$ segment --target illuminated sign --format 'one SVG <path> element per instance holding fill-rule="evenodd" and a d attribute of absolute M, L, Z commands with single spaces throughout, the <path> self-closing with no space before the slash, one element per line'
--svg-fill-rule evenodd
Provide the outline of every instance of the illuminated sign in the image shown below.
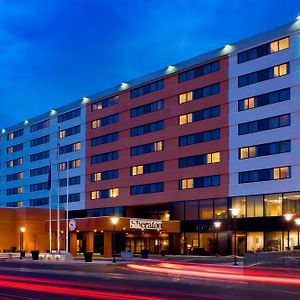
<path fill-rule="evenodd" d="M 73 219 L 72 218 L 69 222 L 69 229 L 70 231 L 74 231 L 76 228 L 76 221 Z"/>
<path fill-rule="evenodd" d="M 130 219 L 130 228 L 137 229 L 155 230 L 161 230 L 162 228 L 162 221 L 153 220 L 141 219 Z"/>

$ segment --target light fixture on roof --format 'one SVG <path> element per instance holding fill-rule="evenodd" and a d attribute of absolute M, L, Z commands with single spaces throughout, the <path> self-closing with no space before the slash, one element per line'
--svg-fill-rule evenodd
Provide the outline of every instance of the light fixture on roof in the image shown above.
<path fill-rule="evenodd" d="M 299 22 L 300 19 L 300 16 L 299 14 L 296 18 Z"/>
<path fill-rule="evenodd" d="M 172 65 L 169 65 L 166 69 L 167 72 L 174 72 L 176 69 L 176 67 Z"/>
<path fill-rule="evenodd" d="M 28 119 L 27 121 L 26 119 L 24 122 L 24 125 L 28 125 L 29 123 Z"/>
<path fill-rule="evenodd" d="M 56 114 L 56 110 L 52 109 L 50 112 L 50 116 L 54 116 Z"/>
<path fill-rule="evenodd" d="M 128 83 L 124 82 L 122 82 L 121 85 L 121 89 L 124 89 L 128 88 Z"/>
<path fill-rule="evenodd" d="M 2 134 L 5 134 L 6 130 L 4 127 L 1 131 Z"/>
<path fill-rule="evenodd" d="M 83 97 L 82 102 L 81 100 L 81 104 L 85 104 L 89 102 L 89 98 L 87 97 Z"/>

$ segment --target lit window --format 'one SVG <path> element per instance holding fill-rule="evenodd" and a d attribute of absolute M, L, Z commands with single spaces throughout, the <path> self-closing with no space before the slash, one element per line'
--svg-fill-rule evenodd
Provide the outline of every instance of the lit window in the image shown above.
<path fill-rule="evenodd" d="M 62 162 L 64 163 L 60 163 L 59 166 L 59 170 L 61 171 L 66 169 L 66 162 Z"/>
<path fill-rule="evenodd" d="M 23 190 L 23 186 L 19 186 L 21 187 L 18 187 L 18 194 L 22 194 L 24 189 Z"/>
<path fill-rule="evenodd" d="M 19 179 L 23 179 L 24 178 L 24 174 L 25 173 L 21 172 L 19 174 Z"/>
<path fill-rule="evenodd" d="M 113 188 L 109 190 L 109 196 L 110 198 L 114 198 L 119 196 L 119 189 L 117 188 Z"/>
<path fill-rule="evenodd" d="M 248 153 L 249 157 L 255 157 L 256 155 L 256 147 L 254 146 L 252 146 L 248 148 L 249 152 Z"/>
<path fill-rule="evenodd" d="M 289 167 L 281 167 L 280 170 L 280 177 L 281 179 L 288 178 L 290 177 L 289 172 Z"/>
<path fill-rule="evenodd" d="M 94 200 L 99 198 L 99 191 L 92 191 L 91 194 L 91 200 Z"/>
<path fill-rule="evenodd" d="M 274 67 L 274 77 L 278 77 L 283 76 L 287 74 L 287 64 L 281 64 L 283 65 L 275 66 Z"/>
<path fill-rule="evenodd" d="M 132 167 L 132 175 L 134 176 L 143 174 L 143 165 L 139 165 L 141 166 L 136 166 Z"/>
<path fill-rule="evenodd" d="M 245 148 L 241 148 L 240 151 L 240 159 L 244 159 L 248 158 L 248 149 L 246 146 Z"/>
<path fill-rule="evenodd" d="M 80 150 L 80 142 L 78 142 L 74 144 L 74 151 L 79 150 Z"/>
<path fill-rule="evenodd" d="M 61 130 L 59 133 L 59 137 L 62 138 L 66 137 L 65 136 L 66 131 L 65 130 Z"/>
<path fill-rule="evenodd" d="M 278 41 L 273 41 L 275 42 L 272 42 L 270 46 L 271 50 L 271 53 L 278 52 Z"/>
<path fill-rule="evenodd" d="M 179 104 L 184 104 L 182 103 L 188 102 L 193 100 L 193 93 L 191 90 L 190 92 L 181 94 L 179 96 Z"/>
<path fill-rule="evenodd" d="M 14 133 L 13 132 L 9 134 L 8 139 L 10 140 L 14 138 Z"/>
<path fill-rule="evenodd" d="M 207 164 L 211 164 L 212 160 L 212 154 L 211 153 L 206 155 L 207 159 Z"/>
<path fill-rule="evenodd" d="M 193 180 L 192 178 L 190 179 L 183 179 L 182 182 L 182 189 L 189 189 L 193 188 Z"/>
<path fill-rule="evenodd" d="M 212 163 L 215 163 L 220 162 L 220 152 L 214 152 L 216 153 L 212 153 Z"/>
<path fill-rule="evenodd" d="M 279 41 L 279 51 L 284 50 L 289 48 L 289 39 L 288 37 L 280 40 Z"/>
<path fill-rule="evenodd" d="M 158 141 L 160 142 L 155 142 L 154 147 L 155 151 L 162 151 L 163 149 L 163 141 Z"/>
<path fill-rule="evenodd" d="M 80 167 L 80 159 L 76 159 L 78 160 L 73 160 L 72 163 L 72 168 L 76 168 Z"/>
<path fill-rule="evenodd" d="M 179 116 L 179 125 L 182 125 L 187 123 L 187 115 L 183 115 Z"/>
<path fill-rule="evenodd" d="M 248 101 L 248 109 L 254 108 L 255 104 L 254 106 L 254 97 L 249 98 L 247 99 Z"/>
<path fill-rule="evenodd" d="M 97 172 L 99 173 L 94 173 L 93 176 L 94 181 L 101 181 L 102 177 L 102 176 L 101 172 Z"/>
<path fill-rule="evenodd" d="M 23 205 L 23 201 L 18 201 L 18 207 L 22 207 Z"/>
<path fill-rule="evenodd" d="M 96 120 L 92 121 L 92 128 L 94 129 L 100 127 L 100 120 Z"/>

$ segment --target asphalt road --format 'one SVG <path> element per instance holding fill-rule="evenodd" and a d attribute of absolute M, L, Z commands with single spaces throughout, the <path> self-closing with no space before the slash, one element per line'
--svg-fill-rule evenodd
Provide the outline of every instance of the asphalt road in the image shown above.
<path fill-rule="evenodd" d="M 240 299 L 244 300 L 251 299 L 281 299 L 300 299 L 300 270 L 285 268 L 244 268 L 240 265 L 235 267 L 225 261 L 198 261 L 188 262 L 180 260 L 166 259 L 152 259 L 113 264 L 103 261 L 90 263 L 78 262 L 69 263 L 57 262 L 39 262 L 13 260 L 9 261 L 0 261 L 0 299 L 25 299 L 40 300 L 49 299 L 53 300 L 60 299 L 141 299 Z"/>

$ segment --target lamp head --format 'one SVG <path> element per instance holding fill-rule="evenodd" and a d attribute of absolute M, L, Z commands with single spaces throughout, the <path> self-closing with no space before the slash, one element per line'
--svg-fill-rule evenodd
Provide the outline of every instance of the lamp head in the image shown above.
<path fill-rule="evenodd" d="M 117 217 L 112 217 L 111 220 L 112 224 L 115 225 L 119 222 L 119 218 Z"/>

